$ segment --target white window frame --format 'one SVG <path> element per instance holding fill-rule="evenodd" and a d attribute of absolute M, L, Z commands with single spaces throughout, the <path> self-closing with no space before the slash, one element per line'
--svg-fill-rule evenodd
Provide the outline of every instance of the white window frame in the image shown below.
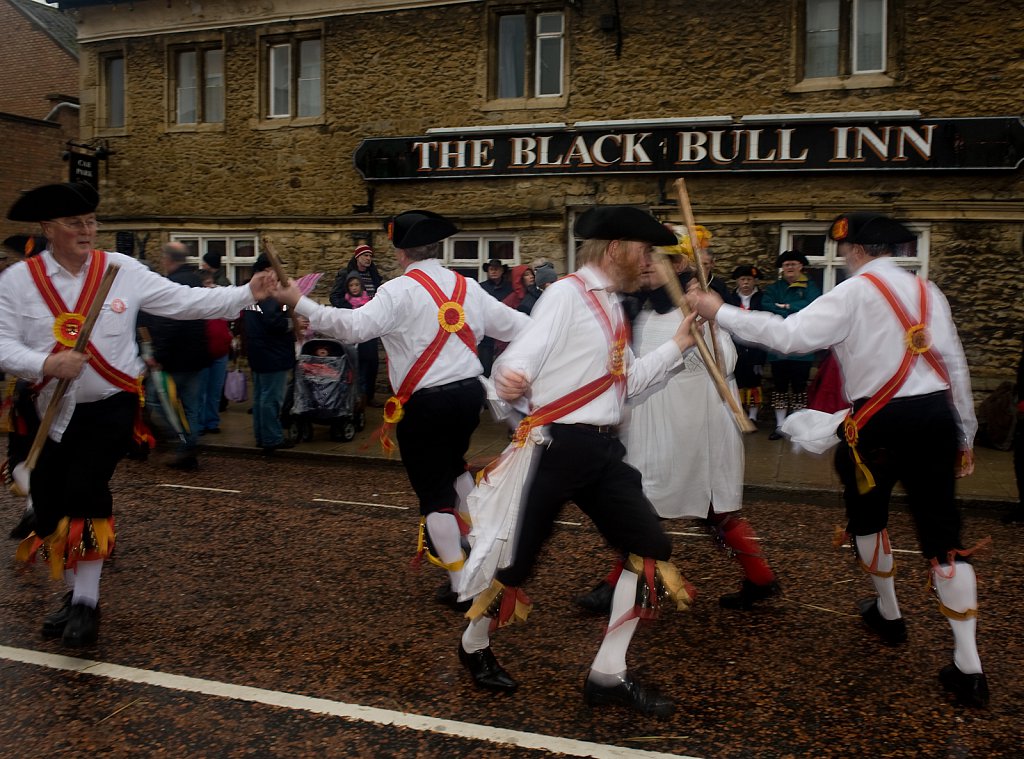
<path fill-rule="evenodd" d="M 215 234 L 181 232 L 170 234 L 169 240 L 186 244 L 190 250 L 196 250 L 196 255 L 190 255 L 186 260 L 198 266 L 209 249 L 210 242 L 224 242 L 224 248 L 221 261 L 221 266 L 229 280 L 236 285 L 245 283 L 238 278 L 239 273 L 246 275 L 251 274 L 251 268 L 260 254 L 259 237 L 255 232 L 232 232 Z M 238 242 L 250 242 L 254 253 L 250 256 L 239 256 L 234 253 Z"/>
<path fill-rule="evenodd" d="M 265 96 L 264 118 L 270 120 L 319 119 L 324 117 L 324 53 L 323 36 L 319 34 L 303 34 L 287 37 L 270 37 L 264 43 L 263 57 L 265 68 Z M 303 78 L 302 55 L 304 43 L 316 42 L 319 46 L 316 78 Z M 316 92 L 316 113 L 300 114 L 301 96 L 304 91 Z M 284 89 L 287 94 L 287 106 L 285 110 L 281 110 L 275 101 L 275 87 L 284 78 Z M 274 51 L 283 49 L 287 51 L 284 65 L 275 64 L 276 58 Z"/>
<path fill-rule="evenodd" d="M 520 263 L 520 239 L 518 235 L 499 232 L 483 232 L 479 233 L 459 233 L 443 240 L 442 264 L 450 269 L 465 272 L 473 269 L 477 281 L 482 282 L 487 279 L 487 274 L 482 267 L 492 258 L 491 251 L 491 243 L 512 243 L 513 249 L 512 259 L 505 258 L 501 259 L 511 268 Z M 476 258 L 455 258 L 455 252 L 456 242 L 476 241 Z"/>
<path fill-rule="evenodd" d="M 877 86 L 891 82 L 890 42 L 893 31 L 889 0 L 880 0 L 881 42 L 880 67 L 863 67 L 858 59 L 858 52 L 859 12 L 867 0 L 833 0 L 838 6 L 838 27 L 836 45 L 836 72 L 810 75 L 807 70 L 807 56 L 809 49 L 808 4 L 812 0 L 796 0 L 801 6 L 800 17 L 802 21 L 800 31 L 801 82 L 812 89 L 819 89 L 825 85 L 854 87 Z"/>
<path fill-rule="evenodd" d="M 888 53 L 888 45 L 889 27 L 888 20 L 888 0 L 881 0 L 881 19 L 882 23 L 881 38 L 881 50 L 880 55 L 881 67 L 875 68 L 862 68 L 858 59 L 859 47 L 858 43 L 859 31 L 858 25 L 860 5 L 867 0 L 852 0 L 851 17 L 851 37 L 850 41 L 851 71 L 853 75 L 864 74 L 877 74 L 885 72 Z"/>
<path fill-rule="evenodd" d="M 174 126 L 195 127 L 204 124 L 223 125 L 225 118 L 225 59 L 223 46 L 219 44 L 197 44 L 172 48 L 171 60 L 170 64 L 173 72 L 173 93 L 174 99 L 173 120 Z M 193 121 L 182 121 L 182 92 L 185 88 L 181 73 L 181 61 L 184 54 L 194 55 L 195 62 L 190 89 L 193 91 L 195 117 Z M 219 86 L 211 84 L 209 53 L 220 52 Z M 219 118 L 210 119 L 210 113 L 214 97 L 219 101 Z"/>
<path fill-rule="evenodd" d="M 845 277 L 845 258 L 838 255 L 838 243 L 828 237 L 830 222 L 798 222 L 800 223 L 783 224 L 780 230 L 779 254 L 788 250 L 794 250 L 793 238 L 799 235 L 811 235 L 824 237 L 824 248 L 823 255 L 807 255 L 809 268 L 822 271 L 822 293 L 829 292 Z M 930 225 L 919 223 L 905 223 L 904 225 L 917 236 L 916 256 L 898 256 L 891 259 L 895 264 L 927 278 L 930 249 Z"/>
<path fill-rule="evenodd" d="M 567 58 L 566 33 L 567 13 L 561 8 L 508 7 L 498 9 L 493 18 L 491 36 L 488 43 L 492 51 L 491 99 L 499 102 L 540 100 L 538 107 L 552 107 L 560 104 L 557 100 L 565 97 L 568 66 Z M 502 58 L 501 39 L 501 19 L 514 16 L 524 16 L 525 35 L 521 63 L 523 71 L 523 92 L 515 95 L 501 96 L 500 91 L 500 70 Z M 541 93 L 542 59 L 541 40 L 558 40 L 558 91 Z M 558 32 L 541 32 L 541 22 L 544 17 L 559 16 L 560 28 Z"/>

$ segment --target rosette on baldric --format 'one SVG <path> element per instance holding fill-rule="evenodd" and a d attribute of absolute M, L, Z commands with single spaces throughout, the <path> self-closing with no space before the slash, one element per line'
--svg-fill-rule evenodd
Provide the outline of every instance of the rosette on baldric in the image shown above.
<path fill-rule="evenodd" d="M 522 589 L 504 585 L 495 579 L 487 589 L 478 595 L 465 616 L 472 621 L 482 616 L 488 616 L 491 620 L 489 628 L 491 632 L 514 623 L 524 623 L 532 608 L 532 602 Z"/>
<path fill-rule="evenodd" d="M 42 539 L 33 532 L 19 544 L 15 557 L 18 562 L 34 563 L 37 555 L 49 564 L 52 579 L 61 579 L 64 569 L 73 569 L 79 560 L 88 561 L 108 558 L 113 551 L 116 536 L 113 518 L 73 518 L 65 517 L 60 520 L 55 531 Z"/>

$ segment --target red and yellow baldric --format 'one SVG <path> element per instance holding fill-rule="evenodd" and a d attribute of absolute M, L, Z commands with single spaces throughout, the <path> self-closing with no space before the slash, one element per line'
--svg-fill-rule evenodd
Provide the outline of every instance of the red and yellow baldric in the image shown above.
<path fill-rule="evenodd" d="M 856 464 L 858 489 L 861 494 L 869 492 L 876 485 L 873 477 L 861 458 L 856 448 L 860 431 L 875 414 L 891 400 L 906 381 L 918 359 L 922 356 L 945 383 L 951 385 L 949 375 L 941 356 L 933 346 L 928 328 L 929 316 L 927 283 L 918 277 L 920 316 L 916 322 L 907 312 L 903 305 L 884 281 L 871 273 L 864 273 L 863 276 L 879 290 L 904 328 L 906 349 L 902 362 L 894 375 L 859 409 L 844 420 L 844 434 Z"/>
<path fill-rule="evenodd" d="M 69 309 L 54 286 L 46 270 L 46 266 L 42 256 L 31 258 L 26 262 L 31 276 L 43 300 L 55 319 L 53 328 L 55 341 L 51 353 L 55 354 L 75 347 L 78 335 L 85 321 L 85 316 L 96 297 L 107 263 L 106 253 L 101 250 L 93 250 L 83 286 L 73 310 Z M 91 340 L 83 350 L 89 358 L 89 366 L 111 385 L 121 390 L 135 394 L 139 397 L 140 407 L 145 402 L 141 376 L 133 376 L 119 370 L 107 361 L 98 350 Z M 151 446 L 156 442 L 142 424 L 140 415 L 136 421 L 134 433 L 137 442 L 146 442 Z M 36 393 L 49 381 L 48 377 L 36 386 Z"/>
<path fill-rule="evenodd" d="M 581 294 L 605 332 L 610 344 L 607 373 L 564 395 L 536 409 L 521 421 L 513 437 L 513 444 L 518 447 L 524 446 L 532 429 L 547 425 L 583 407 L 614 387 L 622 400 L 626 396 L 627 370 L 625 359 L 625 351 L 629 338 L 628 324 L 622 318 L 613 326 L 608 314 L 595 295 L 577 275 L 573 274 L 564 278 L 573 282 L 579 287 Z M 500 456 L 485 468 L 483 476 L 489 474 L 504 457 Z"/>
<path fill-rule="evenodd" d="M 445 295 L 437 284 L 421 270 L 413 269 L 405 274 L 425 288 L 437 305 L 438 332 L 422 354 L 418 357 L 402 382 L 398 390 L 385 404 L 383 417 L 384 421 L 378 433 L 382 448 L 388 453 L 392 453 L 395 447 L 390 437 L 390 428 L 401 420 L 404 414 L 404 406 L 440 354 L 443 347 L 452 336 L 458 337 L 473 354 L 477 354 L 476 338 L 466 320 L 464 308 L 467 286 L 465 278 L 457 274 L 454 289 L 450 297 Z"/>

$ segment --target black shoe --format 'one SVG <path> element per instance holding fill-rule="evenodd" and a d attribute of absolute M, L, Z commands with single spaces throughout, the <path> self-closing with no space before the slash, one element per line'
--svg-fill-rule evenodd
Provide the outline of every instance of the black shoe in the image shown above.
<path fill-rule="evenodd" d="M 93 607 L 80 603 L 71 605 L 69 616 L 62 637 L 62 645 L 69 647 L 82 647 L 94 645 L 98 637 L 99 612 L 98 607 Z"/>
<path fill-rule="evenodd" d="M 514 692 L 519 684 L 500 666 L 489 647 L 473 653 L 465 652 L 460 642 L 458 655 L 460 662 L 468 669 L 478 687 L 484 689 L 502 692 Z"/>
<path fill-rule="evenodd" d="M 46 616 L 43 623 L 42 630 L 42 636 L 47 639 L 52 639 L 61 637 L 67 624 L 70 614 L 71 606 L 72 592 L 68 591 L 64 597 L 62 606 L 56 611 Z"/>
<path fill-rule="evenodd" d="M 584 701 L 591 706 L 614 705 L 628 707 L 646 716 L 667 717 L 674 713 L 676 707 L 672 701 L 662 696 L 654 688 L 646 688 L 627 674 L 625 678 L 614 686 L 602 686 L 592 682 L 588 676 L 584 685 Z"/>
<path fill-rule="evenodd" d="M 591 592 L 574 597 L 574 603 L 588 613 L 604 615 L 610 612 L 612 599 L 614 594 L 614 586 L 603 579 Z"/>
<path fill-rule="evenodd" d="M 472 601 L 468 600 L 459 602 L 457 593 L 452 590 L 449 582 L 445 581 L 437 590 L 434 597 L 436 602 L 446 605 L 458 612 L 465 613 L 472 606 Z"/>
<path fill-rule="evenodd" d="M 719 604 L 721 608 L 737 610 L 751 610 L 756 602 L 781 595 L 781 588 L 778 582 L 774 580 L 768 584 L 758 585 L 745 578 L 738 592 L 722 595 L 719 599 Z"/>
<path fill-rule="evenodd" d="M 272 455 L 275 451 L 280 450 L 291 449 L 295 447 L 295 442 L 286 439 L 276 444 L 268 446 L 263 446 L 262 450 L 265 455 Z"/>
<path fill-rule="evenodd" d="M 862 619 L 866 625 L 879 635 L 886 644 L 894 646 L 904 643 L 907 637 L 905 620 L 901 617 L 894 620 L 888 620 L 883 617 L 878 609 L 877 598 L 873 597 L 868 599 L 863 599 L 857 603 Z"/>
<path fill-rule="evenodd" d="M 768 436 L 768 440 L 778 440 L 783 438 L 780 428 L 776 427 Z"/>
<path fill-rule="evenodd" d="M 1001 522 L 1004 524 L 1024 523 L 1024 505 L 1018 507 L 1001 517 Z"/>
<path fill-rule="evenodd" d="M 211 428 L 203 430 L 201 434 L 221 434 L 221 428 Z"/>
<path fill-rule="evenodd" d="M 188 455 L 176 459 L 168 463 L 167 466 L 172 469 L 188 472 L 195 472 L 199 470 L 199 465 L 197 457 L 193 455 Z"/>
<path fill-rule="evenodd" d="M 955 664 L 950 664 L 940 669 L 939 678 L 944 688 L 955 696 L 958 704 L 980 708 L 986 707 L 989 702 L 989 691 L 986 677 L 983 673 L 971 674 L 965 674 L 958 669 Z"/>
<path fill-rule="evenodd" d="M 9 538 L 21 540 L 29 536 L 35 528 L 35 514 L 33 510 L 29 509 L 25 509 L 19 523 L 13 528 L 9 534 Z"/>

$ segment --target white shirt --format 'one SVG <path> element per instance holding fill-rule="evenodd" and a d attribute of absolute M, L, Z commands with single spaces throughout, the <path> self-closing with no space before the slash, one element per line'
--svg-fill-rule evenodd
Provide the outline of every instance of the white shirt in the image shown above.
<path fill-rule="evenodd" d="M 547 404 L 608 373 L 609 363 L 609 337 L 580 290 L 578 284 L 567 278 L 550 285 L 533 310 L 531 323 L 495 361 L 495 373 L 507 369 L 523 373 L 530 384 L 528 399 L 532 411 Z M 627 395 L 631 396 L 664 379 L 682 357 L 673 340 L 669 340 L 642 358 L 636 358 L 627 345 L 625 359 L 627 370 Z M 621 420 L 623 403 L 617 388 L 613 386 L 591 402 L 557 421 L 568 424 L 618 425 Z M 592 266 L 585 266 L 575 273 L 597 297 L 613 326 L 625 318 L 618 295 L 608 291 L 609 282 L 600 270 Z"/>
<path fill-rule="evenodd" d="M 895 374 L 906 352 L 905 330 L 881 292 L 865 277 L 852 276 L 800 311 L 784 319 L 768 312 L 743 310 L 729 305 L 722 306 L 717 315 L 718 324 L 742 340 L 755 343 L 783 354 L 800 354 L 831 347 L 841 367 L 844 393 L 849 401 L 871 397 Z M 946 299 L 937 287 L 928 282 L 929 328 L 932 344 L 944 361 L 950 377 L 953 402 L 958 413 L 962 445 L 972 446 L 977 427 L 967 363 Z M 863 265 L 856 274 L 871 272 L 886 283 L 911 317 L 916 319 L 920 312 L 917 278 L 887 257 L 879 257 Z M 924 395 L 950 388 L 921 356 L 895 397 Z"/>
<path fill-rule="evenodd" d="M 389 379 L 396 392 L 418 358 L 435 338 L 439 329 L 438 306 L 428 291 L 411 277 L 401 276 L 381 284 L 373 299 L 359 309 L 346 309 L 320 305 L 304 296 L 296 306 L 296 312 L 307 317 L 313 330 L 352 343 L 361 343 L 376 337 L 381 338 L 388 356 Z M 508 307 L 485 292 L 475 280 L 468 280 L 464 308 L 466 321 L 478 343 L 485 335 L 505 341 L 513 339 L 531 321 L 528 316 Z M 483 371 L 482 364 L 457 335 L 451 334 L 426 374 L 414 389 L 432 387 L 480 376 Z M 436 258 L 411 263 L 405 271 L 421 270 L 435 282 L 446 296 L 452 295 L 458 274 L 447 269 Z"/>
<path fill-rule="evenodd" d="M 193 288 L 175 283 L 150 270 L 138 260 L 113 252 L 106 252 L 108 263 L 120 267 L 93 330 L 90 341 L 110 365 L 131 377 L 139 376 L 144 368 L 135 337 L 136 317 L 140 309 L 155 315 L 181 319 L 232 318 L 253 301 L 249 287 Z M 43 365 L 56 343 L 53 328 L 55 319 L 35 284 L 26 262 L 19 262 L 7 269 L 0 278 L 0 369 L 28 380 L 42 380 Z M 50 434 L 53 439 L 60 440 L 76 404 L 100 400 L 121 391 L 102 377 L 86 362 L 83 372 L 71 385 Z M 69 309 L 73 309 L 83 287 L 89 266 L 88 261 L 76 275 L 63 268 L 48 250 L 40 254 L 53 285 Z M 58 382 L 51 380 L 43 389 L 37 403 L 41 415 L 44 411 Z"/>

